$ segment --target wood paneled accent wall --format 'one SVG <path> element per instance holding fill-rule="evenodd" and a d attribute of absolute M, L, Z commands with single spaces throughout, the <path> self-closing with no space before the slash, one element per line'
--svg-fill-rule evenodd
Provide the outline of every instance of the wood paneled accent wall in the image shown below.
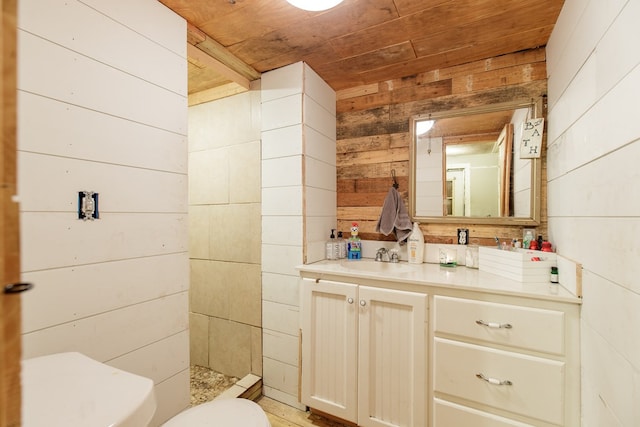
<path fill-rule="evenodd" d="M 433 112 L 451 110 L 507 101 L 516 98 L 535 99 L 546 94 L 547 85 L 545 48 L 540 48 L 468 63 L 461 66 L 428 71 L 419 74 L 338 91 L 337 96 L 337 208 L 338 229 L 348 235 L 352 220 L 359 222 L 361 238 L 371 240 L 394 240 L 393 235 L 387 237 L 374 231 L 385 197 L 393 182 L 391 172 L 395 170 L 401 194 L 408 208 L 409 144 L 409 120 L 411 116 Z M 492 244 L 495 236 L 505 239 L 522 237 L 522 226 L 500 226 L 467 224 L 472 243 Z M 455 243 L 458 224 L 420 224 L 427 243 Z M 541 223 L 537 228 L 539 233 L 546 235 L 546 171 L 545 152 L 543 148 L 542 157 Z"/>

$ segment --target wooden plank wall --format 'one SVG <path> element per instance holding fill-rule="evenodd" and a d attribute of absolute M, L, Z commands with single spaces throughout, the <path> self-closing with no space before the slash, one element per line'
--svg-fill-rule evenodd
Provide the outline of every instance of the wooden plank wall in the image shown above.
<path fill-rule="evenodd" d="M 348 236 L 352 220 L 359 222 L 361 238 L 369 240 L 394 240 L 393 235 L 387 237 L 374 231 L 385 197 L 392 183 L 391 171 L 395 170 L 401 194 L 408 208 L 409 146 L 409 120 L 411 116 L 433 112 L 451 110 L 507 101 L 516 98 L 535 99 L 547 93 L 545 48 L 538 48 L 448 68 L 429 71 L 400 79 L 384 81 L 337 92 L 337 208 L 338 228 Z M 469 229 L 472 243 L 492 244 L 495 236 L 505 239 L 522 238 L 522 226 L 466 225 Z M 459 224 L 444 224 L 426 223 L 421 225 L 427 243 L 454 243 Z M 537 228 L 539 233 L 546 235 L 546 185 L 542 185 L 541 195 L 542 205 L 541 223 Z M 546 182 L 545 150 L 542 155 L 542 183 Z"/>

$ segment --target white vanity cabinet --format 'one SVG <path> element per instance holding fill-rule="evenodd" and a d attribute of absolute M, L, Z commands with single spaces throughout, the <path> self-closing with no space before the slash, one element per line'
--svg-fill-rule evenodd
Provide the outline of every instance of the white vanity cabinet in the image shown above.
<path fill-rule="evenodd" d="M 367 262 L 324 261 L 300 267 L 302 347 L 301 402 L 312 408 L 362 426 L 465 427 L 574 427 L 580 425 L 580 299 L 561 286 L 550 287 L 548 283 L 523 283 L 475 269 L 441 267 L 436 264 L 386 264 Z"/>
<path fill-rule="evenodd" d="M 579 406 L 578 334 L 576 305 L 559 305 L 547 304 L 547 308 L 436 295 L 433 302 L 434 334 L 432 351 L 434 404 L 433 415 L 433 427 L 443 427 L 457 425 L 490 426 L 518 426 L 531 425 L 544 426 L 579 425 L 579 414 L 575 411 Z"/>
<path fill-rule="evenodd" d="M 362 426 L 405 426 L 422 427 L 427 425 L 426 411 L 427 393 L 426 373 L 427 369 L 427 294 L 358 285 L 344 282 L 306 278 L 301 280 L 302 377 L 301 400 L 307 406 Z"/>

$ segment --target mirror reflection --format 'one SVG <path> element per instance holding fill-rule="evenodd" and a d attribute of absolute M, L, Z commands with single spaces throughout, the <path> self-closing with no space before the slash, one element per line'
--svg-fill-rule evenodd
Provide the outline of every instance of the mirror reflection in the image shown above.
<path fill-rule="evenodd" d="M 411 174 L 410 181 L 412 185 L 410 203 L 411 215 L 418 220 L 428 221 L 440 218 L 461 219 L 475 219 L 485 223 L 500 222 L 510 219 L 519 219 L 523 223 L 531 223 L 537 220 L 539 189 L 538 159 L 520 157 L 520 144 L 524 122 L 536 117 L 535 104 L 513 104 L 418 116 L 413 118 L 411 124 L 412 135 Z"/>

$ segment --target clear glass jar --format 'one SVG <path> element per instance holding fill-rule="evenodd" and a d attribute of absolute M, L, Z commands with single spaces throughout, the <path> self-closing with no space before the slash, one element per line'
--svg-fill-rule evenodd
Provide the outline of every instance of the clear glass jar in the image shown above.
<path fill-rule="evenodd" d="M 466 249 L 465 263 L 466 267 L 478 269 L 479 267 L 479 250 L 478 245 L 468 245 Z"/>

